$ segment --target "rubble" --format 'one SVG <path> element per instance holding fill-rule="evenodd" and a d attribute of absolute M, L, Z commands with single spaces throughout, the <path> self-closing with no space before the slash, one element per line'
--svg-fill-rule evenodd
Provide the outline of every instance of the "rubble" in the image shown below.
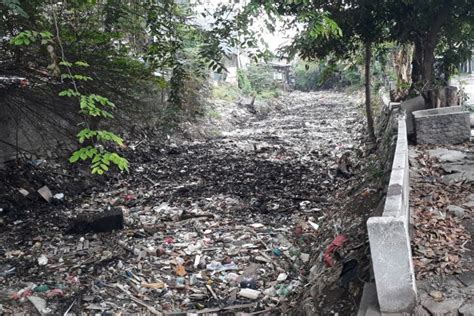
<path fill-rule="evenodd" d="M 464 316 L 469 316 L 474 315 L 474 303 L 470 303 L 472 304 L 466 304 L 464 305 L 460 308 L 459 309 L 460 314 Z"/>
<path fill-rule="evenodd" d="M 41 195 L 42 198 L 48 202 L 50 202 L 53 197 L 53 196 L 50 190 L 47 186 L 44 186 L 37 190 L 37 192 Z M 23 192 L 22 193 L 23 195 Z"/>

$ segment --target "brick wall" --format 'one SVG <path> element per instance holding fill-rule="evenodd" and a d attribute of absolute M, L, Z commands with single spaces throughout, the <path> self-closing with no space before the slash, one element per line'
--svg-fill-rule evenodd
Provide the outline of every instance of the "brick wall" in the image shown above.
<path fill-rule="evenodd" d="M 417 111 L 413 113 L 414 115 L 416 135 L 416 140 L 418 144 L 459 144 L 470 140 L 470 116 L 469 112 L 462 111 L 461 107 L 448 107 L 444 108 Z"/>

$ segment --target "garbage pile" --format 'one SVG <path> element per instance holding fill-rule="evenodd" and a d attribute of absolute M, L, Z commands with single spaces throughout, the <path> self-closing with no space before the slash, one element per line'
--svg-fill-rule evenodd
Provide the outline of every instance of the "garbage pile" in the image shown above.
<path fill-rule="evenodd" d="M 360 180 L 355 175 L 361 172 L 363 122 L 348 95 L 332 92 L 307 94 L 295 93 L 287 98 L 287 107 L 270 113 L 265 119 L 247 120 L 236 129 L 210 141 L 160 144 L 138 142 L 130 148 L 131 173 L 108 180 L 106 184 L 92 183 L 88 191 L 77 195 L 64 191 L 67 185 L 42 183 L 38 211 L 33 207 L 21 214 L 3 217 L 0 252 L 0 311 L 7 313 L 34 311 L 44 314 L 68 314 L 113 312 L 173 315 L 250 312 L 283 313 L 297 306 L 299 298 L 311 290 L 325 296 L 324 284 L 335 281 L 343 292 L 358 278 L 361 267 L 354 251 L 365 247 L 364 218 L 369 212 L 367 198 L 371 191 L 362 191 L 358 205 L 347 206 L 347 190 L 353 190 Z M 339 171 L 342 159 L 344 173 Z"/>

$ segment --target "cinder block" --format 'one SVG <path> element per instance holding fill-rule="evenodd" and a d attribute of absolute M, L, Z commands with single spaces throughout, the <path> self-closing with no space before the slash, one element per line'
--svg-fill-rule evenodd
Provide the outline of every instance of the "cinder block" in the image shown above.
<path fill-rule="evenodd" d="M 464 142 L 469 140 L 470 134 L 470 125 L 469 112 L 462 111 L 461 107 L 448 107 L 445 108 L 425 110 L 413 112 L 417 143 L 422 144 L 455 144 Z"/>

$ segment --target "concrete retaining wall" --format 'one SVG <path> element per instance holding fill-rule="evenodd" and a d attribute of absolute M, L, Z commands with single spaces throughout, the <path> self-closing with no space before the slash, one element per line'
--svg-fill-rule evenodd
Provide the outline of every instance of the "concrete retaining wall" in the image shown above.
<path fill-rule="evenodd" d="M 462 110 L 461 107 L 455 106 L 457 107 L 449 107 L 418 111 L 413 113 L 415 122 L 416 138 L 418 144 L 459 144 L 470 140 L 470 113 Z"/>
<path fill-rule="evenodd" d="M 47 159 L 56 158 L 65 158 L 74 150 L 76 141 L 70 124 L 53 113 L 49 114 L 41 108 L 37 108 L 38 117 L 33 117 L 27 115 L 23 115 L 17 111 L 5 108 L 0 103 L 0 170 L 5 162 L 14 159 L 17 157 L 29 160 L 43 158 Z"/>
<path fill-rule="evenodd" d="M 400 104 L 401 108 L 406 114 L 406 124 L 408 136 L 409 135 L 415 134 L 415 132 L 413 112 L 427 109 L 424 99 L 421 95 L 417 97 L 413 98 L 405 101 Z"/>
<path fill-rule="evenodd" d="M 398 122 L 398 133 L 397 142 L 383 215 L 379 217 L 370 217 L 367 223 L 371 253 L 378 299 L 381 312 L 390 313 L 410 312 L 416 306 L 416 288 L 409 233 L 409 175 L 407 131 L 405 118 L 400 118 Z"/>

